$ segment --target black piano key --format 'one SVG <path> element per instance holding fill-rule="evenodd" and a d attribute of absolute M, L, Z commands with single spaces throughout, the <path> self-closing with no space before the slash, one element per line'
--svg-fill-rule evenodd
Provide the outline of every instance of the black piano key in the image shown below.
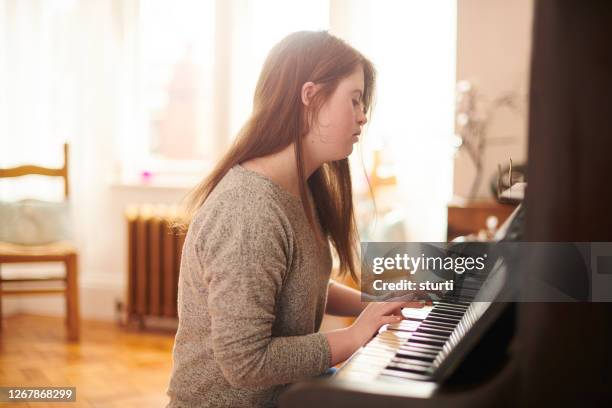
<path fill-rule="evenodd" d="M 461 321 L 443 321 L 444 318 L 439 316 L 432 316 L 427 320 L 422 322 L 422 324 L 418 327 L 425 327 L 438 328 L 442 330 L 449 330 L 451 331 L 455 329 L 460 322 Z"/>
<path fill-rule="evenodd" d="M 453 328 L 457 326 L 461 320 L 462 319 L 448 318 L 446 316 L 442 316 L 438 314 L 433 314 L 435 315 L 428 316 L 428 318 L 420 322 L 421 324 L 426 323 L 424 324 L 439 325 L 444 325 L 449 326 Z M 437 319 L 441 318 L 445 320 Z"/>
<path fill-rule="evenodd" d="M 457 319 L 455 316 L 446 316 L 439 314 L 432 314 L 422 321 L 420 323 L 436 324 L 449 325 L 455 327 L 462 318 Z M 433 321 L 431 318 L 433 317 L 442 317 L 447 319 L 447 321 Z"/>
<path fill-rule="evenodd" d="M 425 327 L 438 328 L 444 330 L 453 331 L 456 326 L 457 325 L 445 323 L 432 321 L 425 320 L 421 323 L 420 327 Z"/>
<path fill-rule="evenodd" d="M 454 331 L 456 326 L 460 323 L 458 322 L 443 322 L 432 320 L 427 319 L 422 321 L 419 327 L 430 327 L 433 329 L 447 330 Z"/>
<path fill-rule="evenodd" d="M 460 321 L 462 317 L 449 314 L 444 311 L 440 310 L 441 311 L 433 310 L 428 314 L 427 318 L 434 317 L 432 316 L 439 317 L 443 317 L 447 319 L 456 321 Z"/>
<path fill-rule="evenodd" d="M 444 342 L 448 339 L 449 336 L 444 336 L 436 334 L 427 333 L 416 331 L 411 334 L 414 336 L 418 336 L 424 338 L 441 341 Z"/>
<path fill-rule="evenodd" d="M 432 313 L 435 313 L 450 317 L 451 318 L 456 318 L 460 319 L 465 315 L 465 311 L 450 310 L 441 308 L 437 308 L 433 310 L 432 309 Z"/>
<path fill-rule="evenodd" d="M 437 351 L 424 349 L 413 346 L 403 346 L 398 349 L 398 354 L 400 351 L 411 352 L 415 352 L 424 354 L 432 356 L 435 358 L 438 354 L 438 352 Z"/>
<path fill-rule="evenodd" d="M 461 316 L 465 314 L 466 313 L 468 309 L 464 309 L 445 307 L 436 307 L 437 310 L 444 311 L 453 311 L 461 314 Z"/>
<path fill-rule="evenodd" d="M 431 346 L 431 344 L 411 343 L 410 344 L 410 350 L 420 351 L 426 353 L 430 353 L 438 355 L 443 349 L 442 347 L 432 346 L 435 347 L 437 348 L 427 348 L 422 346 Z"/>
<path fill-rule="evenodd" d="M 452 331 L 433 328 L 424 326 L 421 326 L 416 330 L 417 332 L 431 334 L 443 336 L 448 338 L 452 333 Z"/>
<path fill-rule="evenodd" d="M 444 323 L 455 324 L 456 326 L 460 320 L 448 318 L 443 316 L 435 315 L 431 315 L 426 319 L 429 321 L 440 322 Z"/>
<path fill-rule="evenodd" d="M 451 318 L 459 318 L 459 319 L 468 311 L 458 311 L 450 309 L 445 309 L 441 307 L 434 307 L 428 315 L 428 316 L 432 314 L 432 313 L 437 314 L 444 314 Z"/>
<path fill-rule="evenodd" d="M 396 357 L 404 357 L 416 360 L 419 360 L 427 362 L 433 362 L 434 358 L 436 357 L 429 354 L 413 351 L 401 350 L 401 349 L 396 353 Z"/>
<path fill-rule="evenodd" d="M 418 343 L 427 344 L 437 346 L 444 346 L 445 342 L 446 341 L 442 341 L 434 339 L 419 336 L 413 335 L 410 340 L 411 342 Z"/>

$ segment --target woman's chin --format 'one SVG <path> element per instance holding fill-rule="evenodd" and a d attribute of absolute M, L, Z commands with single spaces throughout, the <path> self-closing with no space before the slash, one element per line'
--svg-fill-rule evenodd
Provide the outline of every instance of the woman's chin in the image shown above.
<path fill-rule="evenodd" d="M 354 148 L 353 144 L 349 144 L 351 145 L 347 145 L 345 150 L 343 151 L 345 152 L 337 151 L 337 154 L 333 154 L 329 159 L 329 161 L 338 161 L 343 160 L 349 157 L 352 153 Z"/>
<path fill-rule="evenodd" d="M 346 158 L 351 155 L 354 149 L 354 145 L 352 144 L 351 144 L 348 151 L 347 155 L 344 157 Z"/>

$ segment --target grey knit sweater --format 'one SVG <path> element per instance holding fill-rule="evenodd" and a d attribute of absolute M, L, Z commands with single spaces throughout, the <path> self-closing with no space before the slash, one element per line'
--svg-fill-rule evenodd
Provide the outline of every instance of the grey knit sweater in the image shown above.
<path fill-rule="evenodd" d="M 168 391 L 170 398 L 169 407 L 245 407 L 274 406 L 278 395 L 287 384 L 321 374 L 330 367 L 331 353 L 325 336 L 318 332 L 325 308 L 331 261 L 328 244 L 319 244 L 311 230 L 299 199 L 266 178 L 237 164 L 226 174 L 192 220 L 183 250 L 180 272 L 178 301 L 179 323 L 173 353 L 173 368 Z"/>

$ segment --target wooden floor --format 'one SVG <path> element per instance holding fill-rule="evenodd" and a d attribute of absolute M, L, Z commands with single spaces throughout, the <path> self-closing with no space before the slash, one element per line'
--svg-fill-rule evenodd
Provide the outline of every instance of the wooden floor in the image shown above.
<path fill-rule="evenodd" d="M 172 333 L 155 333 L 124 329 L 113 323 L 81 321 L 81 341 L 77 344 L 67 343 L 64 320 L 60 318 L 25 315 L 18 315 L 3 318 L 3 330 L 0 336 L 0 386 L 38 387 L 51 386 L 76 386 L 77 401 L 69 403 L 0 403 L 0 407 L 64 407 L 147 408 L 164 407 L 169 399 L 165 395 L 172 366 L 171 356 L 174 338 Z M 330 330 L 347 326 L 352 319 L 325 316 L 321 329 Z"/>
<path fill-rule="evenodd" d="M 76 386 L 77 403 L 0 403 L 0 407 L 28 407 L 118 407 L 125 408 L 164 407 L 168 400 L 165 394 L 172 366 L 171 355 L 174 337 L 170 334 L 142 333 L 121 328 L 112 323 L 82 321 L 81 341 L 78 345 L 65 342 L 66 334 L 64 322 L 62 318 L 19 315 L 3 318 L 3 331 L 0 335 L 0 386 Z"/>

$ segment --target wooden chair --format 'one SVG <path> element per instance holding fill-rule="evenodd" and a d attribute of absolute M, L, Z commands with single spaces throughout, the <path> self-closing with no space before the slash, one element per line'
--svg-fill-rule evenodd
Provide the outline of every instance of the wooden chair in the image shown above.
<path fill-rule="evenodd" d="M 43 245 L 19 245 L 0 241 L 0 268 L 2 264 L 11 263 L 59 262 L 64 263 L 66 272 L 64 277 L 38 277 L 7 279 L 3 279 L 0 272 L 0 319 L 2 312 L 2 296 L 64 294 L 66 303 L 66 321 L 69 341 L 79 341 L 79 315 L 77 273 L 77 252 L 70 242 L 61 241 Z M 0 169 L 0 178 L 17 177 L 29 175 L 39 175 L 63 178 L 65 200 L 69 195 L 68 170 L 68 145 L 64 143 L 64 165 L 60 168 L 49 168 L 31 165 L 27 165 L 5 169 Z M 3 284 L 8 282 L 23 283 L 38 283 L 37 288 L 27 288 L 22 285 L 18 288 L 4 289 Z M 55 287 L 41 287 L 45 282 L 56 282 Z M 63 287 L 57 287 L 57 282 L 63 282 Z M 0 320 L 0 332 L 2 329 L 2 325 Z"/>

